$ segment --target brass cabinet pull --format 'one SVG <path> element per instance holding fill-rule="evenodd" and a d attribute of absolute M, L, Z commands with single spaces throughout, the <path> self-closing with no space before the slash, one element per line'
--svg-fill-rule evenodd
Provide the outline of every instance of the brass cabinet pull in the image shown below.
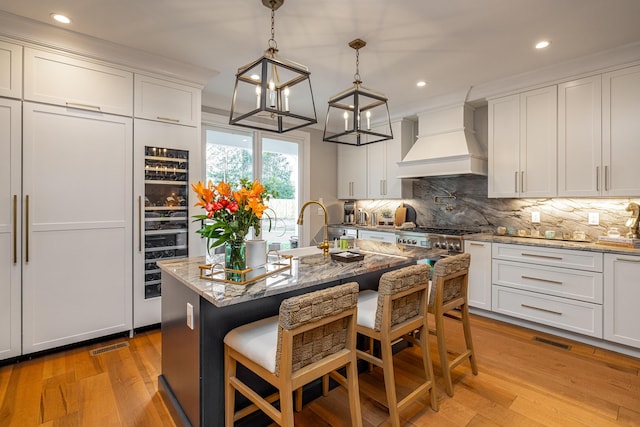
<path fill-rule="evenodd" d="M 30 230 L 29 207 L 29 196 L 27 193 L 25 200 L 25 236 L 26 234 L 25 243 L 25 262 L 29 263 L 29 236 Z"/>
<path fill-rule="evenodd" d="M 74 108 L 77 109 L 94 111 L 101 112 L 101 108 L 102 107 L 93 105 L 78 103 L 70 102 L 66 102 L 66 106 L 70 108 Z"/>
<path fill-rule="evenodd" d="M 156 118 L 159 120 L 167 121 L 177 123 L 178 123 L 181 121 L 178 119 L 167 117 L 157 116 Z"/>
<path fill-rule="evenodd" d="M 596 166 L 596 190 L 599 191 L 600 191 L 600 179 L 599 166 Z"/>
<path fill-rule="evenodd" d="M 604 168 L 604 189 L 605 191 L 609 191 L 609 176 L 608 165 L 605 165 Z"/>
<path fill-rule="evenodd" d="M 17 265 L 17 209 L 17 195 L 14 195 L 13 198 L 13 263 Z"/>
<path fill-rule="evenodd" d="M 383 195 L 384 195 L 384 189 L 383 180 L 380 180 L 379 182 L 380 190 L 380 194 Z"/>
<path fill-rule="evenodd" d="M 547 279 L 539 278 L 528 276 L 521 275 L 522 280 L 523 279 L 526 279 L 543 282 L 561 285 L 564 283 L 560 281 L 556 281 Z"/>
<path fill-rule="evenodd" d="M 521 189 L 521 193 L 524 193 L 525 191 L 525 182 L 524 184 L 525 178 L 525 172 L 523 171 L 521 171 L 521 183 L 520 181 Z"/>
<path fill-rule="evenodd" d="M 633 259 L 623 258 L 617 257 L 616 260 L 617 261 L 627 262 L 640 263 L 640 259 Z"/>
<path fill-rule="evenodd" d="M 518 171 L 515 171 L 514 174 L 514 189 L 515 193 L 518 193 Z"/>
<path fill-rule="evenodd" d="M 521 253 L 522 256 L 526 256 L 533 257 L 548 259 L 558 260 L 562 260 L 564 258 L 555 256 L 542 255 L 527 253 Z"/>
<path fill-rule="evenodd" d="M 558 315 L 562 315 L 564 313 L 551 310 L 533 306 L 525 304 L 521 304 L 521 307 L 528 308 L 540 311 Z"/>
<path fill-rule="evenodd" d="M 485 245 L 481 243 L 472 242 L 468 243 L 471 245 L 469 246 L 477 246 L 484 247 Z"/>
<path fill-rule="evenodd" d="M 139 196 L 138 201 L 138 217 L 139 223 L 138 238 L 139 252 L 142 252 L 142 196 Z"/>

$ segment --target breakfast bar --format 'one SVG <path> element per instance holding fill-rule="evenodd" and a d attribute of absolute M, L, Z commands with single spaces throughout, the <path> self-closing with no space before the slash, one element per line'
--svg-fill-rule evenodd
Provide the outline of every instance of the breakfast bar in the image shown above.
<path fill-rule="evenodd" d="M 445 251 L 378 242 L 357 240 L 358 251 L 365 257 L 357 262 L 340 262 L 322 254 L 305 255 L 304 251 L 291 259 L 291 268 L 246 285 L 217 282 L 200 278 L 200 266 L 205 263 L 203 257 L 157 262 L 162 271 L 162 373 L 159 378 L 159 389 L 176 422 L 188 426 L 222 426 L 224 422 L 223 339 L 228 331 L 240 325 L 277 314 L 282 300 L 289 297 L 356 280 L 361 289 L 377 289 L 379 277 L 385 272 L 424 260 L 436 258 Z"/>

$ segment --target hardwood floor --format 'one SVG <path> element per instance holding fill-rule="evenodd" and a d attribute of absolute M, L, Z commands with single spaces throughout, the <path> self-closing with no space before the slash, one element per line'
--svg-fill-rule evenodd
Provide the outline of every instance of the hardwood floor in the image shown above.
<path fill-rule="evenodd" d="M 432 412 L 425 399 L 400 413 L 405 426 L 640 426 L 640 360 L 575 342 L 479 317 L 472 316 L 472 328 L 480 375 L 473 376 L 467 363 L 454 370 L 454 397 L 445 394 L 434 336 L 430 340 L 440 411 Z M 160 372 L 160 330 L 138 333 L 133 339 L 123 338 L 39 357 L 34 359 L 0 367 L 0 426 L 28 427 L 33 426 L 174 426 L 173 422 L 157 391 L 157 377 Z M 349 426 L 347 393 L 338 388 L 308 404 L 295 417 L 297 426 Z M 376 368 L 372 373 L 360 374 L 360 390 L 367 390 L 375 398 L 361 397 L 364 426 L 389 426 L 386 410 L 381 371 Z M 408 348 L 395 355 L 396 375 L 400 396 L 421 375 L 419 349 Z M 448 319 L 447 328 L 451 349 L 462 348 L 462 335 L 457 322 Z M 129 345 L 92 356 L 89 351 L 120 343 Z M 533 337 L 546 338 L 556 343 L 570 345 L 570 350 L 539 341 Z"/>

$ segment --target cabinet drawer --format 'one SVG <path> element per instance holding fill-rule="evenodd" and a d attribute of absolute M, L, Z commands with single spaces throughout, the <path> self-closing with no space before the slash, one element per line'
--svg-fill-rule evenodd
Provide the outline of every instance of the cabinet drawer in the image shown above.
<path fill-rule="evenodd" d="M 513 288 L 523 289 L 552 295 L 595 303 L 602 304 L 603 300 L 603 274 L 594 272 L 528 264 L 499 260 L 494 260 L 492 270 L 495 284 Z"/>
<path fill-rule="evenodd" d="M 29 48 L 24 48 L 24 96 L 25 100 L 65 106 L 71 108 L 95 111 L 126 116 L 132 116 L 133 110 L 133 74 L 130 72 L 85 61 L 57 54 Z"/>
<path fill-rule="evenodd" d="M 367 230 L 358 230 L 358 239 L 377 241 L 391 243 L 396 243 L 396 237 L 395 233 L 390 232 L 386 232 Z"/>
<path fill-rule="evenodd" d="M 599 338 L 603 337 L 603 314 L 601 305 L 572 300 L 516 289 L 493 285 L 492 296 L 492 311 L 566 330 Z"/>
<path fill-rule="evenodd" d="M 501 244 L 493 244 L 493 258 L 498 259 L 523 262 L 527 263 L 576 269 L 599 272 L 603 272 L 603 257 L 602 253 L 577 250 L 549 248 L 523 245 Z"/>
<path fill-rule="evenodd" d="M 136 73 L 135 80 L 135 117 L 196 127 L 199 122 L 201 91 L 197 88 Z"/>

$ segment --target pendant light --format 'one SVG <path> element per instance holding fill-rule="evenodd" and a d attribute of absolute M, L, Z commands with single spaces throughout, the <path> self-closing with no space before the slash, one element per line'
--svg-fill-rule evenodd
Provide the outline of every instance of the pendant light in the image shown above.
<path fill-rule="evenodd" d="M 307 67 L 280 57 L 275 39 L 275 11 L 283 4 L 285 0 L 262 0 L 263 5 L 271 9 L 271 37 L 268 41 L 268 47 L 265 51 L 263 56 L 255 61 L 238 69 L 230 115 L 230 124 L 260 130 L 282 133 L 317 123 L 317 119 L 310 79 L 310 73 Z"/>
<path fill-rule="evenodd" d="M 360 39 L 356 39 L 349 43 L 350 47 L 356 50 L 356 71 L 354 78 L 353 86 L 335 95 L 329 100 L 323 139 L 324 141 L 359 146 L 386 140 L 393 139 L 387 99 L 384 95 L 363 86 L 359 72 L 359 50 L 366 46 L 366 42 Z"/>

